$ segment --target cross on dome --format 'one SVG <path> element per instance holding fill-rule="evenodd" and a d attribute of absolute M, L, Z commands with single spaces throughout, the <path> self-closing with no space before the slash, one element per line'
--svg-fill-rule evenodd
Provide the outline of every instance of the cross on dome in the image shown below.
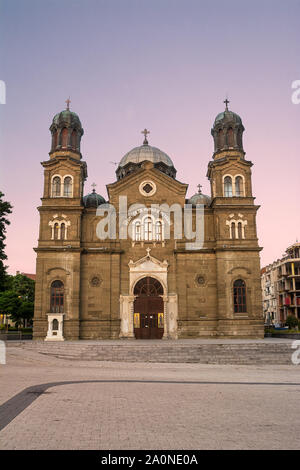
<path fill-rule="evenodd" d="M 70 102 L 71 102 L 70 97 L 65 101 L 67 105 L 67 108 L 65 109 L 69 110 Z"/>
<path fill-rule="evenodd" d="M 150 134 L 150 130 L 149 132 L 146 128 L 142 131 L 141 132 L 143 135 L 144 133 L 144 140 L 143 144 L 145 145 L 148 145 L 147 135 Z"/>
<path fill-rule="evenodd" d="M 226 100 L 225 98 L 224 103 L 226 107 L 226 111 L 228 111 L 228 105 L 230 102 L 226 96 Z"/>

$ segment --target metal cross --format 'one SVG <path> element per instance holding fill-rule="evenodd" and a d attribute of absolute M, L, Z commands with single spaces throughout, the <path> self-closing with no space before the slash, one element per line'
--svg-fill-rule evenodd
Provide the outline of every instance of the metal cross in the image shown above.
<path fill-rule="evenodd" d="M 226 96 L 226 100 L 225 98 L 224 102 L 226 106 L 226 110 L 228 111 L 228 105 L 230 102 Z"/>
<path fill-rule="evenodd" d="M 144 133 L 144 144 L 148 144 L 147 137 L 148 134 L 150 134 L 150 130 L 149 132 L 146 128 L 142 131 L 141 132 L 143 135 Z"/>
<path fill-rule="evenodd" d="M 198 193 L 201 194 L 201 191 L 202 185 L 200 184 L 197 185 L 198 189 Z"/>
<path fill-rule="evenodd" d="M 93 192 L 95 192 L 95 189 L 97 185 L 94 183 L 91 185 L 93 189 Z"/>
<path fill-rule="evenodd" d="M 70 98 L 70 97 L 65 101 L 67 104 L 67 110 L 69 110 L 69 106 L 71 101 Z"/>

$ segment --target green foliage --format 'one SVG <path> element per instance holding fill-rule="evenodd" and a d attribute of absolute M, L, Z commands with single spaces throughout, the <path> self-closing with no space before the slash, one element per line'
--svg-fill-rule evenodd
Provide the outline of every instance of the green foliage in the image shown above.
<path fill-rule="evenodd" d="M 0 313 L 8 315 L 12 321 L 16 323 L 17 326 L 23 325 L 25 320 L 31 321 L 33 317 L 34 307 L 33 301 L 27 299 L 22 297 L 19 293 L 14 290 L 9 290 L 0 293 Z"/>
<path fill-rule="evenodd" d="M 11 315 L 15 312 L 19 311 L 21 307 L 22 302 L 17 293 L 11 290 L 7 290 L 9 291 L 2 292 L 0 295 L 0 312 L 4 314 Z"/>
<path fill-rule="evenodd" d="M 290 330 L 291 329 L 298 327 L 298 320 L 295 316 L 291 315 L 289 315 L 286 319 L 286 326 L 288 326 Z"/>
<path fill-rule="evenodd" d="M 28 302 L 21 304 L 20 309 L 14 311 L 10 316 L 11 320 L 16 323 L 15 324 L 16 326 L 20 326 L 24 323 L 26 319 L 30 321 L 33 317 L 33 313 L 34 309 L 33 304 L 34 303 Z"/>
<path fill-rule="evenodd" d="M 6 271 L 6 267 L 3 262 L 3 261 L 7 259 L 7 255 L 6 255 L 4 250 L 6 246 L 4 242 L 6 238 L 6 226 L 10 224 L 10 222 L 7 218 L 7 215 L 12 213 L 12 205 L 8 202 L 3 200 L 4 195 L 0 190 L 0 291 L 4 291 L 7 287 L 6 286 L 6 278 L 7 276 Z"/>
<path fill-rule="evenodd" d="M 34 300 L 35 281 L 22 274 L 18 274 L 15 276 L 11 276 L 12 280 L 10 281 L 11 283 L 11 288 L 15 293 L 16 291 L 17 295 L 21 297 L 21 298 L 24 302 L 26 301 L 33 302 Z"/>

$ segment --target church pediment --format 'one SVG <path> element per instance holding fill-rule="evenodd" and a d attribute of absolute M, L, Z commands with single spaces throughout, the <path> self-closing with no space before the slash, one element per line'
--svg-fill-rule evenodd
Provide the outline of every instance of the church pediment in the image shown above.
<path fill-rule="evenodd" d="M 167 260 L 161 261 L 158 259 L 150 255 L 150 253 L 151 249 L 149 248 L 145 251 L 147 251 L 147 255 L 136 261 L 135 262 L 131 259 L 128 264 L 130 269 L 130 271 L 137 272 L 155 272 L 166 271 L 168 267 L 168 262 Z"/>
<path fill-rule="evenodd" d="M 145 162 L 144 166 L 135 172 L 116 182 L 107 185 L 107 190 L 110 200 L 121 195 L 133 195 L 133 188 L 136 188 L 136 197 L 140 198 L 144 196 L 139 191 L 140 184 L 146 180 L 151 180 L 157 187 L 157 193 L 153 195 L 155 199 L 156 194 L 160 194 L 159 200 L 161 197 L 161 191 L 163 190 L 165 194 L 168 192 L 180 197 L 185 197 L 188 185 L 180 182 L 166 175 L 155 168 L 151 162 Z"/>

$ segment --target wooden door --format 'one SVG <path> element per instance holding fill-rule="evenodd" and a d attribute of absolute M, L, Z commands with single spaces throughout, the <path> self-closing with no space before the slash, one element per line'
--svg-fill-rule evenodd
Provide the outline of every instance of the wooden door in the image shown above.
<path fill-rule="evenodd" d="M 134 293 L 137 296 L 134 302 L 135 326 L 134 330 L 136 339 L 161 339 L 164 331 L 162 317 L 159 319 L 159 315 L 163 316 L 163 300 L 161 296 L 163 293 L 163 289 L 160 283 L 155 278 L 146 277 L 137 283 Z"/>

